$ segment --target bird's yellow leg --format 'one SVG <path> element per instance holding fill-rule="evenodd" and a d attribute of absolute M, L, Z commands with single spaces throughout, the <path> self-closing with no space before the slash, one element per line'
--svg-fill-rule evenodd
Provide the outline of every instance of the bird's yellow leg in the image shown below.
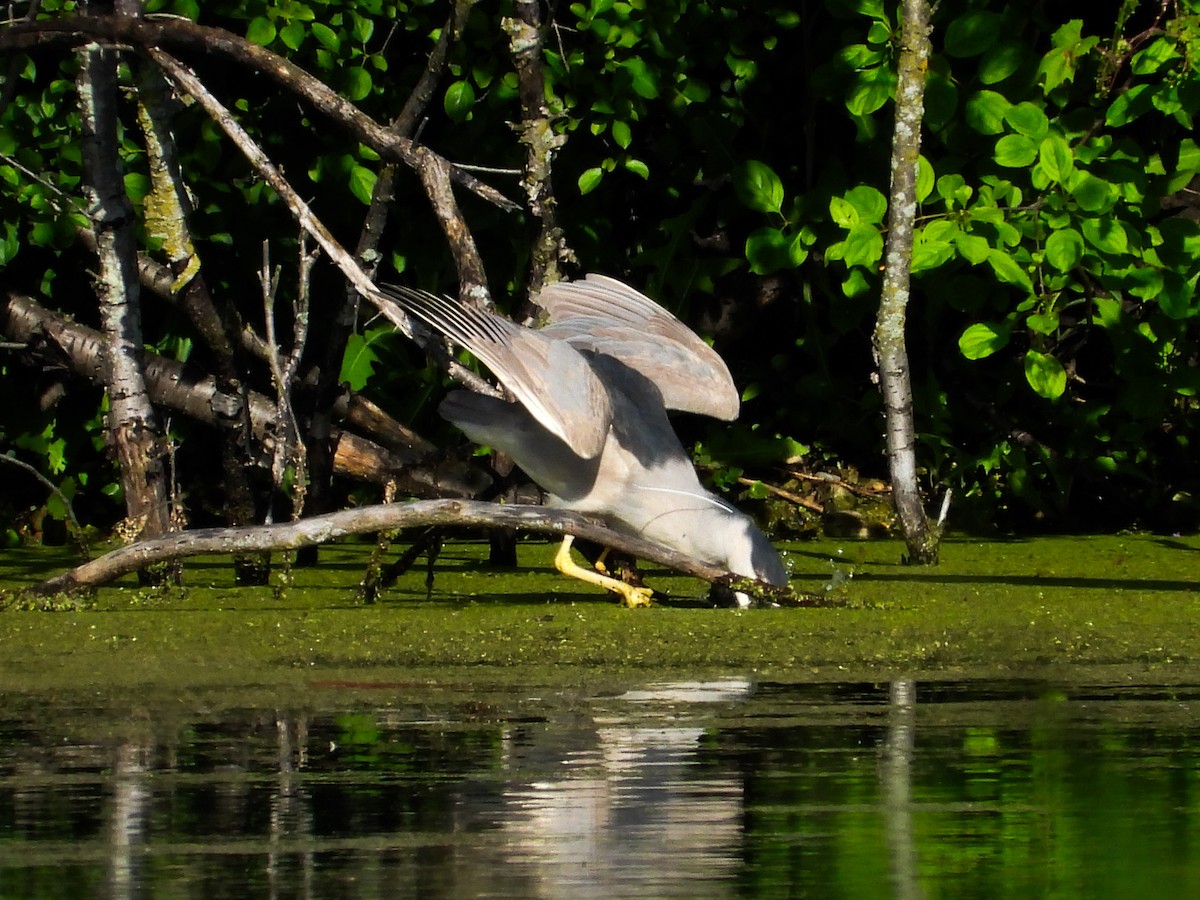
<path fill-rule="evenodd" d="M 555 558 L 555 568 L 563 574 L 604 588 L 621 595 L 624 605 L 631 608 L 649 606 L 652 590 L 644 587 L 636 587 L 587 568 L 578 566 L 571 557 L 571 549 L 574 537 L 566 534 Z"/>

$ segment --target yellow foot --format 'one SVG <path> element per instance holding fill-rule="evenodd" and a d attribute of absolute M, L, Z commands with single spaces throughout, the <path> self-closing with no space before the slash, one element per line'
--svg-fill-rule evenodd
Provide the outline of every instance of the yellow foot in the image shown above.
<path fill-rule="evenodd" d="M 566 535 L 555 558 L 555 567 L 564 574 L 604 588 L 620 595 L 624 606 L 631 608 L 647 607 L 651 604 L 652 589 L 644 587 L 636 587 L 598 572 L 577 565 L 571 558 L 570 550 L 573 543 L 573 536 Z"/>
<path fill-rule="evenodd" d="M 629 608 L 636 608 L 647 607 L 651 605 L 652 589 L 647 587 L 638 587 L 619 582 L 621 589 L 615 588 L 611 589 L 621 594 L 623 599 L 623 605 Z"/>

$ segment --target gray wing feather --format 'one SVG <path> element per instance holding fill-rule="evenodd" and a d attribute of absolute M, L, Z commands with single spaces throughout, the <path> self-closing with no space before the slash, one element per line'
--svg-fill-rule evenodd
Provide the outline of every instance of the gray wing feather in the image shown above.
<path fill-rule="evenodd" d="M 676 317 L 644 295 L 616 279 L 591 274 L 583 280 L 546 285 L 534 300 L 547 311 L 550 322 L 541 332 L 577 347 L 617 358 L 655 383 L 660 388 L 666 408 L 703 414 L 724 420 L 737 419 L 741 399 L 728 369 L 719 355 Z"/>
<path fill-rule="evenodd" d="M 595 458 L 605 444 L 612 415 L 608 393 L 582 353 L 573 346 L 541 331 L 525 328 L 493 313 L 447 298 L 403 286 L 386 285 L 379 289 L 417 318 L 476 356 L 543 427 L 564 441 L 575 452 L 585 458 Z"/>

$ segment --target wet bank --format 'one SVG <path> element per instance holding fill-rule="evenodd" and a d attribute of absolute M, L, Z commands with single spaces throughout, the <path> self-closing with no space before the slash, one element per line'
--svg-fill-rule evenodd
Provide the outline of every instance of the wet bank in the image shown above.
<path fill-rule="evenodd" d="M 791 545 L 787 553 L 797 587 L 832 598 L 830 608 L 737 611 L 704 607 L 705 584 L 649 570 L 647 580 L 672 599 L 647 610 L 624 610 L 593 588 L 563 578 L 551 568 L 552 545 L 539 542 L 522 543 L 518 570 L 489 570 L 481 542 L 450 543 L 437 560 L 431 590 L 421 562 L 373 605 L 362 605 L 356 592 L 370 548 L 359 543 L 326 548 L 316 569 L 298 569 L 288 590 L 234 588 L 228 560 L 216 557 L 187 560 L 183 590 L 145 591 L 130 578 L 100 591 L 81 608 L 46 612 L 11 607 L 0 613 L 0 690 L 23 692 L 203 692 L 234 700 L 234 695 L 314 690 L 357 691 L 376 685 L 482 682 L 563 685 L 733 675 L 785 682 L 1033 677 L 1111 683 L 1200 681 L 1200 538 L 1140 534 L 1003 540 L 949 539 L 936 569 L 902 567 L 899 542 L 827 540 Z M 10 550 L 4 552 L 0 584 L 12 589 L 55 573 L 72 562 L 64 550 Z"/>

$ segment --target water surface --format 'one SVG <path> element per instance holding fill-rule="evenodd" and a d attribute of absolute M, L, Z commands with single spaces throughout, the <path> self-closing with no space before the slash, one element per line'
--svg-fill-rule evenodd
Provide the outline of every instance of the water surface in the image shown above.
<path fill-rule="evenodd" d="M 1016 682 L 849 684 L 781 684 L 729 681 L 634 684 L 615 689 L 316 682 L 309 693 L 279 709 L 224 709 L 202 698 L 112 706 L 0 694 L 0 897 L 832 897 L 1200 897 L 1200 689 L 1186 686 L 1069 686 Z"/>

